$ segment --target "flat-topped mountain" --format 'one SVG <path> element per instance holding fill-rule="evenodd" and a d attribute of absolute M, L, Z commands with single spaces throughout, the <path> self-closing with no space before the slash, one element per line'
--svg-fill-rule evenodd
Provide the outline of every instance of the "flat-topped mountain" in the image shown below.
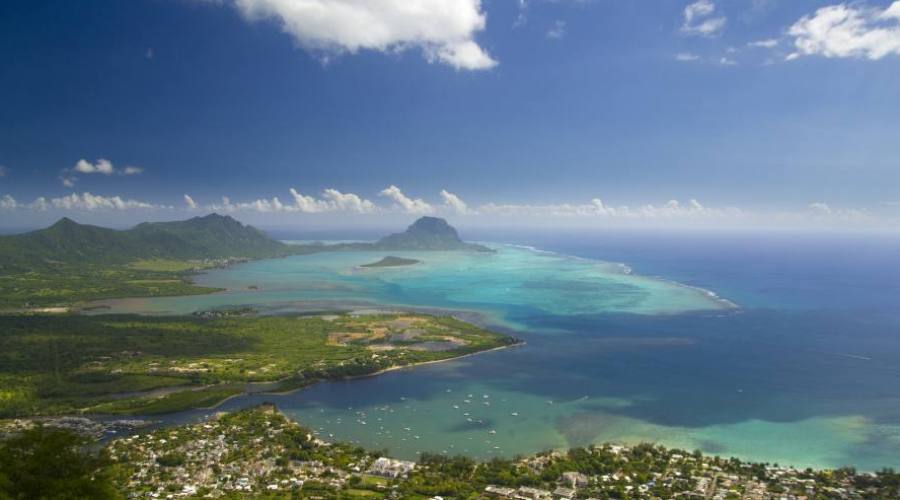
<path fill-rule="evenodd" d="M 273 239 L 254 227 L 242 224 L 229 216 L 212 214 L 183 221 L 167 222 L 147 222 L 126 230 L 117 230 L 78 223 L 66 217 L 47 228 L 19 235 L 0 236 L 0 269 L 31 268 L 54 264 L 122 264 L 142 259 L 199 259 L 232 257 L 241 258 L 258 258 L 283 256 L 293 253 L 291 247 Z"/>
<path fill-rule="evenodd" d="M 402 233 L 394 233 L 383 238 L 373 244 L 374 248 L 381 250 L 448 250 L 491 251 L 489 248 L 479 245 L 465 242 L 461 240 L 456 230 L 442 218 L 430 217 L 426 216 L 417 220 Z"/>

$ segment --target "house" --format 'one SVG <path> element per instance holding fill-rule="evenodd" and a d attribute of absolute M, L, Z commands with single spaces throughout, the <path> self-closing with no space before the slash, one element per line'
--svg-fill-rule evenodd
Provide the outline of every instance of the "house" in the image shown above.
<path fill-rule="evenodd" d="M 576 494 L 576 490 L 571 488 L 559 487 L 554 490 L 553 495 L 559 497 L 569 499 L 574 498 Z"/>
<path fill-rule="evenodd" d="M 381 457 L 376 460 L 369 469 L 370 474 L 391 478 L 395 478 L 406 475 L 415 468 L 415 462 L 391 459 L 385 457 Z"/>
<path fill-rule="evenodd" d="M 490 485 L 485 488 L 485 493 L 495 495 L 501 497 L 511 497 L 515 494 L 516 490 L 511 488 L 502 487 Z"/>
<path fill-rule="evenodd" d="M 571 488 L 585 487 L 589 485 L 590 479 L 587 475 L 577 472 L 564 472 L 562 475 L 562 482 L 567 485 Z"/>
<path fill-rule="evenodd" d="M 552 497 L 552 493 L 548 491 L 540 489 L 528 487 L 523 486 L 518 489 L 514 498 L 529 500 L 547 499 Z"/>

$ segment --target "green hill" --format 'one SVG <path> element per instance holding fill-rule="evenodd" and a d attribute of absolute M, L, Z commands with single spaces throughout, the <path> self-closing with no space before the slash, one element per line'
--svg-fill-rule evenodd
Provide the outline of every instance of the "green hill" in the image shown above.
<path fill-rule="evenodd" d="M 381 239 L 372 246 L 377 250 L 461 250 L 491 252 L 489 248 L 479 245 L 465 242 L 461 240 L 456 230 L 442 218 L 430 217 L 425 216 L 418 219 L 402 233 L 394 233 Z"/>
<path fill-rule="evenodd" d="M 225 258 L 263 258 L 284 256 L 295 252 L 291 247 L 272 239 L 256 228 L 241 223 L 229 216 L 212 214 L 183 221 L 142 223 L 128 230 L 117 230 L 82 224 L 64 217 L 50 227 L 28 233 L 0 237 L 0 271 L 33 270 L 56 265 L 114 265 L 149 259 L 195 260 Z"/>

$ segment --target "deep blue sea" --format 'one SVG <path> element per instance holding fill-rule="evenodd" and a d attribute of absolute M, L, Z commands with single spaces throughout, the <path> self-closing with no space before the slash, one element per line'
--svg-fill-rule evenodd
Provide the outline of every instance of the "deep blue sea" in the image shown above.
<path fill-rule="evenodd" d="M 254 262 L 209 274 L 200 281 L 239 289 L 253 283 L 263 292 L 200 297 L 191 302 L 157 299 L 114 303 L 115 311 L 172 312 L 239 303 L 268 303 L 278 308 L 301 303 L 367 302 L 478 312 L 484 324 L 510 330 L 528 342 L 522 347 L 352 381 L 321 384 L 286 396 L 254 395 L 228 401 L 226 409 L 270 400 L 326 438 L 350 440 L 412 459 L 421 451 L 470 454 L 482 458 L 608 441 L 630 443 L 645 441 L 762 461 L 829 467 L 853 464 L 862 469 L 900 466 L 900 237 L 858 234 L 598 232 L 592 233 L 469 232 L 466 239 L 527 245 L 541 251 L 506 246 L 493 260 L 463 260 L 447 255 L 423 255 L 424 267 L 362 275 L 354 267 L 379 255 L 345 254 Z M 737 305 L 731 309 L 703 289 Z M 176 421 L 202 414 L 193 412 L 171 418 Z"/>

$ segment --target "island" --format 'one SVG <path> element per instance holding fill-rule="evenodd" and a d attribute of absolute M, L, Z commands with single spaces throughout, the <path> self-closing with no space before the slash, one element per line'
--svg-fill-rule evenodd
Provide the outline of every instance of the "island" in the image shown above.
<path fill-rule="evenodd" d="M 365 268 L 394 267 L 408 266 L 417 264 L 422 262 L 420 260 L 391 256 L 387 256 L 376 262 L 361 265 L 360 267 Z"/>
<path fill-rule="evenodd" d="M 437 251 L 456 251 L 493 252 L 490 248 L 482 245 L 464 242 L 459 236 L 455 228 L 449 225 L 445 219 L 426 216 L 418 219 L 403 232 L 389 235 L 371 245 L 374 250 L 414 250 Z"/>

